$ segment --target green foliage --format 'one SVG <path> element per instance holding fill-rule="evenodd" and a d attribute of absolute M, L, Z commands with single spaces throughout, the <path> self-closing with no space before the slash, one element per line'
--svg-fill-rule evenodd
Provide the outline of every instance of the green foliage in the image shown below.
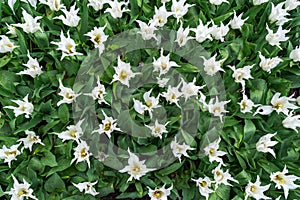
<path fill-rule="evenodd" d="M 240 0 L 230 0 L 217 6 L 202 0 L 187 0 L 186 2 L 193 5 L 181 20 L 183 27 L 197 28 L 200 19 L 205 25 L 212 19 L 216 25 L 228 24 L 235 13 L 243 13 L 243 19 L 248 18 L 241 29 L 230 29 L 223 42 L 219 40 L 206 40 L 197 46 L 187 42 L 185 51 L 177 46 L 175 31 L 181 27 L 174 16 L 170 16 L 167 22 L 161 30 L 175 30 L 165 35 L 161 34 L 161 43 L 159 48 L 131 49 L 126 38 L 120 38 L 115 44 L 111 43 L 105 47 L 109 52 L 98 59 L 86 61 L 85 59 L 96 55 L 94 44 L 86 34 L 95 27 L 105 27 L 104 32 L 109 37 L 108 43 L 120 33 L 139 28 L 136 19 L 148 23 L 152 18 L 156 9 L 163 5 L 160 1 L 140 0 L 129 0 L 127 7 L 130 11 L 123 13 L 123 17 L 116 19 L 104 10 L 110 7 L 106 3 L 100 12 L 88 6 L 89 0 L 78 1 L 66 0 L 62 2 L 68 10 L 74 3 L 79 10 L 80 21 L 77 27 L 66 26 L 61 20 L 54 18 L 64 13 L 60 11 L 54 11 L 39 1 L 36 10 L 26 1 L 15 1 L 13 13 L 6 0 L 0 3 L 0 35 L 6 35 L 18 47 L 11 52 L 0 53 L 0 148 L 7 147 L 20 143 L 19 139 L 28 137 L 25 131 L 34 131 L 42 142 L 34 144 L 31 151 L 20 145 L 21 151 L 16 160 L 11 160 L 11 168 L 0 156 L 0 198 L 9 199 L 10 195 L 6 194 L 13 186 L 12 174 L 21 182 L 25 180 L 30 184 L 34 195 L 39 199 L 87 199 L 92 200 L 112 195 L 114 199 L 146 199 L 149 189 L 160 188 L 165 184 L 173 187 L 169 198 L 188 200 L 205 198 L 199 193 L 199 188 L 192 179 L 206 176 L 213 180 L 212 170 L 218 166 L 218 162 L 210 162 L 204 151 L 205 147 L 220 137 L 221 141 L 219 149 L 228 153 L 222 157 L 225 164 L 222 169 L 227 170 L 238 183 L 230 181 L 232 187 L 222 184 L 215 189 L 215 182 L 211 188 L 216 190 L 210 195 L 209 200 L 240 200 L 245 198 L 245 187 L 259 175 L 263 185 L 272 185 L 265 195 L 273 199 L 283 194 L 283 190 L 276 189 L 270 179 L 270 174 L 279 171 L 286 165 L 290 174 L 300 177 L 300 134 L 283 126 L 282 121 L 287 117 L 282 113 L 273 113 L 266 116 L 252 113 L 242 113 L 238 104 L 242 99 L 241 85 L 234 80 L 232 70 L 225 66 L 235 66 L 241 68 L 247 65 L 254 65 L 251 71 L 252 78 L 245 82 L 245 94 L 257 105 L 270 105 L 273 96 L 277 91 L 283 96 L 289 96 L 296 91 L 295 97 L 299 96 L 300 80 L 299 62 L 294 62 L 289 57 L 290 52 L 300 43 L 300 8 L 290 11 L 289 21 L 283 26 L 288 32 L 289 40 L 281 43 L 282 50 L 266 42 L 266 24 L 273 30 L 278 30 L 277 26 L 268 19 L 271 12 L 271 1 L 254 7 L 252 1 Z M 195 77 L 195 85 L 208 85 L 201 90 L 207 98 L 206 103 L 216 95 L 224 96 L 224 100 L 231 100 L 226 106 L 227 113 L 219 124 L 219 117 L 212 117 L 205 106 L 198 99 L 180 100 L 181 108 L 169 103 L 161 95 L 158 102 L 163 106 L 153 112 L 162 114 L 158 118 L 159 123 L 167 123 L 167 132 L 161 137 L 142 137 L 151 135 L 151 131 L 143 125 L 155 123 L 146 110 L 144 116 L 133 109 L 133 98 L 143 102 L 143 94 L 152 89 L 151 96 L 157 96 L 166 90 L 158 86 L 153 71 L 152 62 L 160 56 L 162 46 L 165 50 L 164 55 L 170 54 L 170 59 L 180 65 L 173 70 L 169 84 L 177 85 L 182 77 L 191 83 Z M 76 112 L 88 117 L 84 120 L 89 122 L 96 118 L 100 123 L 104 118 L 102 111 L 113 117 L 122 131 L 114 131 L 106 144 L 101 141 L 109 139 L 103 134 L 91 133 L 95 128 L 84 122 L 81 127 L 92 154 L 89 159 L 90 163 L 74 161 L 76 141 L 63 141 L 57 136 L 77 123 Z M 105 104 L 90 103 L 80 99 L 73 104 L 56 105 L 61 99 L 58 80 L 61 79 L 65 87 L 72 88 L 77 92 L 86 87 L 96 86 L 95 82 L 99 73 L 94 68 L 107 65 L 99 79 L 106 89 Z M 160 164 L 165 167 L 149 173 L 137 180 L 127 181 L 130 175 L 116 171 L 123 168 L 128 159 L 127 149 L 152 158 L 144 162 L 150 166 Z M 130 63 L 133 71 L 143 73 L 137 75 L 138 81 L 129 82 L 137 88 L 126 88 L 118 81 L 112 83 L 116 70 L 112 67 L 117 66 L 117 57 L 111 52 L 125 52 L 120 58 L 123 62 Z M 217 55 L 217 60 L 224 60 L 220 74 L 222 82 L 214 85 L 216 77 L 203 78 L 202 55 Z M 40 23 L 41 31 L 26 34 L 25 29 L 15 27 L 16 34 L 7 34 L 8 26 L 24 22 L 23 9 L 33 16 L 41 16 Z M 188 151 L 188 157 L 181 156 L 181 163 L 177 158 L 154 154 L 161 149 L 163 154 L 167 150 L 162 148 L 171 143 L 175 138 L 195 149 Z M 76 44 L 76 51 L 83 55 L 68 56 L 61 60 L 62 53 L 53 42 L 59 42 L 61 31 L 67 38 L 67 31 Z M 17 106 L 12 100 L 21 100 L 27 95 L 34 108 L 32 113 L 28 119 L 23 115 L 15 116 L 14 112 L 5 106 Z M 262 136 L 276 132 L 273 140 L 279 142 L 273 147 L 276 157 L 256 150 L 256 143 Z M 16 74 L 26 69 L 24 65 L 28 62 L 27 52 L 42 66 L 43 73 L 34 78 L 27 75 Z M 269 73 L 261 69 L 258 51 L 268 58 L 279 56 L 283 60 Z M 94 189 L 100 193 L 96 196 L 81 192 L 72 184 L 83 182 L 96 182 Z M 157 45 L 155 40 L 145 42 L 141 37 L 134 36 L 134 45 Z M 92 149 L 102 150 L 113 156 L 104 159 L 101 163 Z M 288 199 L 300 199 L 300 189 L 290 190 Z M 80 82 L 77 78 L 78 71 L 87 69 L 83 73 Z M 142 81 L 150 79 L 152 84 L 139 85 Z M 166 4 L 167 11 L 171 10 L 172 0 Z M 90 108 L 95 108 L 96 116 L 89 113 Z M 219 85 L 224 87 L 224 93 L 219 94 Z M 166 166 L 168 159 L 175 159 L 172 163 Z M 195 33 L 191 31 L 190 36 L 196 37 Z M 290 112 L 299 113 L 299 108 Z M 196 60 L 188 61 L 196 55 Z M 273 1 L 276 5 L 282 1 Z M 113 145 L 118 146 L 118 151 Z M 296 184 L 300 185 L 299 179 Z"/>

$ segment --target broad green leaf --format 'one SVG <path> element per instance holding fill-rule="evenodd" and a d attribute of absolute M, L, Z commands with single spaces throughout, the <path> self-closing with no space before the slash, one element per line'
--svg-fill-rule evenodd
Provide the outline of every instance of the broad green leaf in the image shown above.
<path fill-rule="evenodd" d="M 61 192 L 65 190 L 66 188 L 65 189 L 65 184 L 58 174 L 56 173 L 54 174 L 45 181 L 44 187 L 46 191 L 51 193 L 56 191 L 57 192 Z"/>
<path fill-rule="evenodd" d="M 70 162 L 66 159 L 64 158 L 62 158 L 58 160 L 57 165 L 58 166 L 53 167 L 48 171 L 44 174 L 46 174 L 46 178 L 47 177 L 55 173 L 64 171 L 65 170 L 71 166 Z"/>
<path fill-rule="evenodd" d="M 244 131 L 244 139 L 242 139 L 246 142 L 248 142 L 252 137 L 255 134 L 256 128 L 254 124 L 251 120 L 247 120 L 246 118 L 245 122 Z"/>
<path fill-rule="evenodd" d="M 159 173 L 163 176 L 169 175 L 170 174 L 176 171 L 182 166 L 184 162 L 177 162 L 163 169 L 158 172 Z"/>
<path fill-rule="evenodd" d="M 4 71 L 0 71 L 0 84 L 3 88 L 4 89 L 14 93 L 15 91 L 16 93 L 16 88 L 14 84 L 15 83 L 20 81 L 19 75 L 18 77 L 15 73 L 7 71 L 2 70 Z"/>
<path fill-rule="evenodd" d="M 65 104 L 61 104 L 58 110 L 58 115 L 62 123 L 68 123 L 69 119 L 69 110 L 67 105 Z"/>
<path fill-rule="evenodd" d="M 46 150 L 42 152 L 42 156 L 40 160 L 43 165 L 46 166 L 54 167 L 58 165 L 56 161 L 56 158 L 54 154 L 47 150 Z"/>

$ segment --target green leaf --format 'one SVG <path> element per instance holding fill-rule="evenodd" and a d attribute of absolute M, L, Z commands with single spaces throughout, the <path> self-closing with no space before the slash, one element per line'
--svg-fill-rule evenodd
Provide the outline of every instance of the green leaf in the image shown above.
<path fill-rule="evenodd" d="M 251 81 L 252 85 L 250 92 L 250 99 L 256 103 L 264 103 L 263 100 L 264 97 L 266 93 L 267 85 L 265 80 L 261 79 L 253 79 L 255 80 Z"/>
<path fill-rule="evenodd" d="M 57 192 L 61 192 L 65 190 L 65 184 L 58 174 L 54 173 L 51 177 L 47 179 L 44 185 L 44 187 L 46 191 L 51 193 L 56 191 Z"/>
<path fill-rule="evenodd" d="M 182 166 L 184 162 L 178 163 L 180 162 L 177 162 L 163 169 L 158 172 L 159 173 L 163 176 L 169 175 L 170 174 L 176 171 Z"/>
<path fill-rule="evenodd" d="M 258 161 L 258 165 L 260 165 L 266 172 L 270 174 L 277 171 L 281 171 L 276 165 L 271 162 L 267 160 L 260 160 Z"/>
<path fill-rule="evenodd" d="M 123 198 L 135 199 L 139 198 L 138 194 L 135 192 L 129 192 L 131 193 L 127 192 L 129 193 L 123 193 L 117 196 L 116 199 L 125 199 Z"/>
<path fill-rule="evenodd" d="M 244 171 L 247 167 L 246 163 L 238 151 L 236 151 L 235 154 L 239 163 L 243 170 L 244 168 Z"/>
<path fill-rule="evenodd" d="M 40 49 L 45 50 L 48 48 L 49 48 L 49 39 L 48 39 L 49 37 L 46 32 L 45 32 L 38 31 L 34 33 L 35 39 L 36 44 L 37 44 Z"/>
<path fill-rule="evenodd" d="M 217 196 L 219 196 L 222 200 L 226 200 L 230 199 L 230 186 L 229 186 L 222 184 L 221 184 L 216 191 Z"/>
<path fill-rule="evenodd" d="M 87 167 L 87 163 L 85 162 L 78 162 L 80 163 L 76 163 L 75 166 L 77 170 L 82 172 L 86 171 Z"/>
<path fill-rule="evenodd" d="M 198 145 L 197 144 L 193 136 L 186 132 L 187 131 L 181 130 L 182 135 L 186 143 L 187 144 L 193 147 L 194 146 Z"/>
<path fill-rule="evenodd" d="M 181 66 L 175 69 L 179 72 L 190 73 L 196 73 L 200 72 L 200 69 L 197 67 L 191 64 L 187 63 L 180 63 L 179 66 Z"/>
<path fill-rule="evenodd" d="M 226 12 L 226 14 L 219 16 L 213 19 L 214 22 L 217 23 L 218 23 L 225 20 L 231 16 L 232 14 L 233 16 L 233 12 Z"/>
<path fill-rule="evenodd" d="M 194 199 L 195 193 L 195 188 L 186 188 L 182 189 L 182 196 L 184 200 L 190 200 Z"/>
<path fill-rule="evenodd" d="M 130 8 L 131 12 L 130 12 L 132 16 L 135 16 L 139 14 L 139 8 L 137 0 L 129 0 Z"/>
<path fill-rule="evenodd" d="M 0 197 L 4 196 L 4 192 L 3 191 L 1 185 L 0 186 Z"/>
<path fill-rule="evenodd" d="M 46 166 L 54 167 L 58 165 L 56 161 L 55 155 L 50 152 L 51 151 L 46 150 L 44 151 L 43 152 L 43 156 L 40 160 L 43 165 Z"/>
<path fill-rule="evenodd" d="M 27 130 L 31 129 L 33 127 L 37 126 L 42 120 L 41 116 L 36 116 L 36 117 L 28 122 L 23 124 L 20 128 L 16 130 L 14 134 L 16 134 L 24 131 Z"/>
<path fill-rule="evenodd" d="M 250 179 L 251 180 L 252 179 L 251 175 L 244 170 L 242 171 L 238 174 L 236 174 L 238 175 L 234 178 L 238 180 L 241 185 L 244 185 L 248 183 Z"/>
<path fill-rule="evenodd" d="M 114 185 L 112 184 L 105 187 L 102 187 L 97 190 L 99 193 L 100 197 L 103 197 L 115 192 L 114 187 Z"/>
<path fill-rule="evenodd" d="M 247 142 L 251 139 L 254 134 L 255 134 L 256 128 L 254 124 L 251 120 L 246 119 L 245 121 L 244 132 L 244 141 Z"/>
<path fill-rule="evenodd" d="M 22 32 L 17 29 L 16 28 L 17 37 L 18 35 L 18 40 L 20 48 L 21 51 L 24 56 L 27 55 L 27 51 L 28 49 L 26 44 L 26 40 L 27 41 Z"/>
<path fill-rule="evenodd" d="M 46 124 L 45 126 L 41 127 L 41 129 L 43 133 L 47 133 L 51 128 L 56 126 L 56 125 L 60 123 L 60 121 L 58 120 L 54 121 L 51 122 Z"/>
<path fill-rule="evenodd" d="M 61 104 L 58 110 L 58 115 L 62 123 L 68 123 L 69 119 L 69 110 L 67 105 L 65 104 Z"/>
<path fill-rule="evenodd" d="M 4 89 L 8 90 L 9 91 L 14 93 L 16 92 L 16 88 L 14 84 L 15 82 L 19 82 L 20 81 L 19 76 L 18 77 L 15 73 L 7 71 L 0 71 L 0 84 L 3 88 Z"/>
<path fill-rule="evenodd" d="M 35 157 L 33 157 L 29 162 L 28 167 L 35 171 L 43 172 L 43 171 L 45 167 L 41 162 L 40 160 Z"/>
<path fill-rule="evenodd" d="M 3 67 L 10 62 L 11 58 L 10 56 L 6 55 L 4 56 L 0 59 L 0 68 Z"/>
<path fill-rule="evenodd" d="M 138 193 L 138 196 L 141 197 L 143 196 L 143 188 L 140 182 L 136 182 L 135 185 L 136 189 Z"/>
<path fill-rule="evenodd" d="M 89 22 L 88 17 L 89 17 L 89 13 L 88 10 L 89 12 L 88 6 L 86 6 L 87 1 L 83 1 L 83 4 L 80 10 L 81 10 L 81 14 L 80 17 L 81 15 L 80 30 L 80 36 L 81 41 L 85 41 L 83 40 L 84 34 L 86 34 L 88 31 L 88 26 Z"/>
<path fill-rule="evenodd" d="M 47 177 L 57 172 L 61 172 L 61 171 L 65 170 L 70 167 L 70 163 L 67 159 L 63 158 L 62 158 L 58 160 L 57 165 L 58 166 L 53 167 L 48 171 L 44 174 L 46 174 L 46 178 Z"/>

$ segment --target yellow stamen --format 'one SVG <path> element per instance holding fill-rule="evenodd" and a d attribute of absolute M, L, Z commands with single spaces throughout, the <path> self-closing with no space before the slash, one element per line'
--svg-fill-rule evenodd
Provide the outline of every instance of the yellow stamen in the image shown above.
<path fill-rule="evenodd" d="M 247 105 L 246 102 L 243 101 L 241 104 L 242 110 L 246 109 Z"/>
<path fill-rule="evenodd" d="M 174 92 L 171 97 L 171 99 L 176 99 L 176 94 Z"/>
<path fill-rule="evenodd" d="M 167 64 L 166 63 L 162 63 L 161 66 L 161 67 L 164 71 L 167 67 Z"/>
<path fill-rule="evenodd" d="M 147 101 L 146 103 L 147 107 L 150 107 L 148 108 L 152 107 L 152 102 L 151 101 Z"/>
<path fill-rule="evenodd" d="M 76 131 L 74 130 L 70 130 L 69 133 L 70 136 L 74 138 L 76 137 Z"/>
<path fill-rule="evenodd" d="M 112 124 L 110 123 L 112 122 L 109 122 L 105 124 L 104 127 L 105 132 L 106 131 L 110 130 Z"/>
<path fill-rule="evenodd" d="M 139 173 L 140 171 L 140 167 L 139 166 L 135 166 L 132 170 L 133 173 Z"/>
<path fill-rule="evenodd" d="M 127 72 L 126 71 L 122 71 L 119 76 L 119 79 L 122 80 L 126 79 L 128 76 Z"/>
<path fill-rule="evenodd" d="M 215 107 L 213 110 L 213 112 L 217 112 L 220 113 L 221 112 L 221 108 L 219 107 Z"/>
<path fill-rule="evenodd" d="M 154 132 L 156 133 L 160 133 L 161 131 L 160 127 L 155 127 Z"/>
<path fill-rule="evenodd" d="M 99 44 L 100 42 L 101 44 L 102 39 L 100 34 L 96 34 L 95 36 L 94 34 L 95 38 L 94 41 Z"/>
<path fill-rule="evenodd" d="M 8 43 L 4 45 L 6 45 L 6 46 L 11 48 L 12 47 L 14 46 L 10 43 Z"/>
<path fill-rule="evenodd" d="M 5 151 L 6 156 L 12 156 L 10 155 L 16 156 L 17 152 L 15 151 Z"/>
<path fill-rule="evenodd" d="M 209 153 L 212 157 L 214 155 L 215 151 L 216 150 L 211 148 L 209 151 Z"/>
<path fill-rule="evenodd" d="M 73 50 L 72 52 L 73 45 L 69 43 L 66 45 L 66 49 L 70 52 L 68 53 L 73 53 Z"/>
<path fill-rule="evenodd" d="M 87 156 L 86 148 L 82 148 L 80 156 L 83 158 Z"/>
<path fill-rule="evenodd" d="M 278 183 L 282 185 L 285 184 L 285 180 L 282 176 L 282 175 L 279 174 L 275 176 L 275 180 L 279 182 Z"/>
<path fill-rule="evenodd" d="M 277 103 L 272 107 L 276 109 L 283 108 L 283 104 L 279 102 Z"/>
<path fill-rule="evenodd" d="M 200 184 L 201 187 L 206 187 L 207 186 L 207 182 L 206 181 L 202 181 Z"/>
<path fill-rule="evenodd" d="M 66 93 L 65 97 L 68 99 L 72 99 L 73 97 L 73 95 L 69 93 Z"/>
<path fill-rule="evenodd" d="M 55 0 L 54 5 L 55 3 L 55 9 L 58 10 L 59 8 L 59 4 L 57 0 Z"/>
<path fill-rule="evenodd" d="M 27 190 L 24 188 L 22 188 L 17 194 L 18 198 L 19 197 L 25 194 L 25 195 L 28 194 Z"/>
<path fill-rule="evenodd" d="M 162 197 L 163 193 L 162 191 L 158 190 L 156 190 L 153 194 L 154 197 L 158 199 Z"/>
<path fill-rule="evenodd" d="M 256 186 L 252 185 L 250 188 L 250 190 L 251 192 L 255 192 L 256 190 Z"/>

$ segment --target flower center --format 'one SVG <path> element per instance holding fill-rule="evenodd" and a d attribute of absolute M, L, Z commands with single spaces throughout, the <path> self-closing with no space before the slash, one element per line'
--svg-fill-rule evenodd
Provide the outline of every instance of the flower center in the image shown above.
<path fill-rule="evenodd" d="M 162 191 L 158 190 L 156 190 L 153 194 L 154 197 L 158 199 L 159 198 L 161 198 L 164 193 Z"/>
<path fill-rule="evenodd" d="M 21 111 L 25 111 L 26 109 L 25 105 L 24 107 L 23 105 L 21 108 Z"/>
<path fill-rule="evenodd" d="M 183 42 L 184 38 L 182 37 L 180 37 L 179 42 L 181 45 Z"/>
<path fill-rule="evenodd" d="M 177 145 L 177 149 L 180 154 L 183 150 L 180 145 Z"/>
<path fill-rule="evenodd" d="M 121 71 L 120 75 L 119 76 L 120 80 L 125 80 L 128 76 L 127 72 L 125 71 Z"/>
<path fill-rule="evenodd" d="M 224 178 L 223 172 L 222 174 L 220 171 L 216 171 L 216 175 L 219 177 L 219 181 L 222 181 Z"/>
<path fill-rule="evenodd" d="M 213 111 L 215 113 L 220 113 L 221 112 L 221 108 L 218 106 L 214 108 Z"/>
<path fill-rule="evenodd" d="M 167 64 L 166 63 L 162 63 L 161 66 L 161 67 L 164 71 L 167 67 Z"/>
<path fill-rule="evenodd" d="M 83 158 L 87 156 L 86 148 L 82 148 L 81 151 L 80 156 Z"/>
<path fill-rule="evenodd" d="M 70 130 L 69 133 L 70 136 L 74 138 L 76 137 L 76 130 Z"/>
<path fill-rule="evenodd" d="M 140 167 L 136 165 L 132 168 L 131 172 L 132 170 L 132 173 L 135 173 L 136 174 L 140 172 Z"/>
<path fill-rule="evenodd" d="M 6 46 L 11 48 L 12 47 L 14 46 L 10 43 L 8 43 L 4 45 L 6 45 Z"/>
<path fill-rule="evenodd" d="M 210 156 L 213 156 L 215 152 L 215 149 L 211 148 L 209 151 Z"/>
<path fill-rule="evenodd" d="M 112 122 L 109 122 L 105 124 L 104 127 L 105 132 L 106 131 L 110 130 L 112 124 L 110 123 Z"/>
<path fill-rule="evenodd" d="M 215 70 L 215 66 L 214 65 L 210 65 L 212 66 L 209 66 L 209 68 L 211 71 L 212 72 L 216 71 Z"/>
<path fill-rule="evenodd" d="M 100 42 L 101 44 L 102 39 L 100 34 L 96 34 L 94 35 L 95 37 L 94 41 L 99 44 Z"/>
<path fill-rule="evenodd" d="M 253 185 L 250 187 L 250 191 L 254 193 L 256 190 L 256 186 Z"/>
<path fill-rule="evenodd" d="M 163 23 L 164 21 L 161 16 L 158 16 L 158 21 L 159 23 Z"/>
<path fill-rule="evenodd" d="M 146 101 L 147 108 L 148 106 L 149 108 L 152 107 L 152 102 L 150 101 Z"/>
<path fill-rule="evenodd" d="M 32 137 L 31 138 L 30 136 L 29 141 L 34 141 L 34 142 L 38 140 L 36 136 Z"/>
<path fill-rule="evenodd" d="M 246 102 L 244 100 L 241 104 L 242 110 L 244 110 L 248 107 Z"/>
<path fill-rule="evenodd" d="M 98 98 L 101 98 L 101 96 L 103 93 L 103 91 L 102 90 L 98 90 Z"/>
<path fill-rule="evenodd" d="M 264 148 L 267 148 L 267 144 L 266 143 L 262 141 L 261 144 L 261 146 L 262 144 Z"/>
<path fill-rule="evenodd" d="M 155 127 L 154 132 L 156 133 L 160 133 L 161 131 L 160 127 Z"/>
<path fill-rule="evenodd" d="M 88 183 L 86 186 L 86 190 L 89 190 L 91 187 Z"/>
<path fill-rule="evenodd" d="M 15 157 L 17 153 L 16 151 L 5 151 L 6 156 L 10 156 L 13 155 Z"/>
<path fill-rule="evenodd" d="M 31 65 L 31 67 L 34 71 L 35 70 L 38 68 L 36 65 Z"/>
<path fill-rule="evenodd" d="M 68 53 L 73 53 L 73 50 L 72 52 L 73 45 L 69 43 L 66 45 L 66 49 L 70 52 Z"/>
<path fill-rule="evenodd" d="M 25 194 L 25 195 L 28 194 L 27 190 L 24 188 L 22 188 L 17 194 L 18 198 L 19 197 Z"/>
<path fill-rule="evenodd" d="M 283 108 L 283 104 L 281 102 L 277 102 L 274 106 L 273 104 L 273 108 L 278 109 Z"/>
<path fill-rule="evenodd" d="M 241 72 L 240 72 L 237 77 L 237 80 L 240 81 L 242 80 L 244 76 L 242 75 L 245 75 Z"/>
<path fill-rule="evenodd" d="M 275 180 L 279 182 L 278 183 L 282 185 L 285 184 L 285 180 L 283 176 L 282 178 L 282 175 L 279 174 L 275 176 Z"/>
<path fill-rule="evenodd" d="M 176 99 L 176 94 L 174 92 L 171 97 L 172 100 Z"/>
<path fill-rule="evenodd" d="M 73 97 L 73 95 L 69 93 L 66 93 L 65 97 L 68 99 L 72 99 Z"/>
<path fill-rule="evenodd" d="M 202 181 L 200 184 L 201 187 L 206 187 L 207 186 L 207 182 L 206 181 Z"/>
<path fill-rule="evenodd" d="M 58 10 L 59 8 L 59 2 L 56 0 L 55 0 L 54 5 L 55 9 Z"/>

